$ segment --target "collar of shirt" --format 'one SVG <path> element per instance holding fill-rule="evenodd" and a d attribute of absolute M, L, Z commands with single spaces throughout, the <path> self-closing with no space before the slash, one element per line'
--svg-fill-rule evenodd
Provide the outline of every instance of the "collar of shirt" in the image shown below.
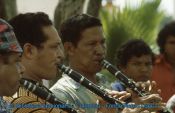
<path fill-rule="evenodd" d="M 161 54 L 161 55 L 156 56 L 155 64 L 164 64 L 164 67 L 165 65 L 168 69 L 172 69 L 172 67 L 166 60 L 164 56 L 164 55 Z"/>
<path fill-rule="evenodd" d="M 62 75 L 64 80 L 66 81 L 68 86 L 70 86 L 75 89 L 78 90 L 81 86 L 81 84 L 75 81 L 66 74 L 64 74 Z M 66 85 L 66 84 L 65 83 L 65 85 Z"/>
<path fill-rule="evenodd" d="M 8 103 L 2 99 L 4 98 L 0 96 L 0 113 L 3 112 L 7 113 L 11 113 L 11 107 L 13 106 L 10 106 L 10 103 Z"/>

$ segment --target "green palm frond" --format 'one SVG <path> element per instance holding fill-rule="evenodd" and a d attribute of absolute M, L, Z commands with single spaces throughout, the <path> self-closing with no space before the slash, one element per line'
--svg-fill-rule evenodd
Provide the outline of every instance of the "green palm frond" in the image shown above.
<path fill-rule="evenodd" d="M 157 32 L 158 32 L 158 28 L 164 16 L 164 13 L 160 11 L 158 11 L 158 8 L 160 4 L 161 0 L 154 0 L 147 2 L 146 2 L 143 0 L 142 1 L 136 8 L 133 8 L 128 5 L 121 11 L 116 9 L 116 7 L 114 7 L 110 10 L 104 8 L 100 11 L 100 15 L 103 25 L 104 31 L 106 36 L 107 44 L 107 59 L 114 64 L 115 64 L 114 59 L 116 51 L 117 48 L 125 41 L 132 38 L 142 38 L 149 44 L 153 44 L 155 40 Z"/>

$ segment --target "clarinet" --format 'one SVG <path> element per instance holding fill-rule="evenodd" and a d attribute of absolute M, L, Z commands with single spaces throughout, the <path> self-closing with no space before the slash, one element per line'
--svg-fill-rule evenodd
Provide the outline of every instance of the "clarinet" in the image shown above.
<path fill-rule="evenodd" d="M 147 93 L 136 86 L 136 82 L 126 76 L 118 69 L 107 61 L 105 60 L 104 59 L 101 63 L 104 68 L 106 69 L 115 76 L 118 80 L 122 82 L 128 87 L 138 94 L 138 95 L 142 97 L 148 95 L 148 93 Z"/>
<path fill-rule="evenodd" d="M 20 79 L 20 84 L 24 86 L 25 88 L 41 98 L 45 100 L 54 105 L 65 105 L 65 108 L 60 107 L 62 108 L 61 109 L 69 113 L 78 113 L 78 111 L 70 107 L 69 104 L 67 104 L 64 102 L 58 99 L 50 92 L 48 92 L 34 84 L 26 80 L 22 79 Z"/>
<path fill-rule="evenodd" d="M 143 90 L 142 90 L 138 87 L 136 86 L 136 82 L 133 80 L 124 75 L 120 70 L 111 64 L 107 61 L 106 60 L 102 60 L 101 65 L 102 63 L 102 66 L 115 76 L 117 79 L 123 83 L 132 90 L 136 93 L 141 97 L 145 96 L 149 94 L 151 94 L 147 92 Z M 164 110 L 160 110 L 159 113 L 171 113 L 165 108 Z"/>
<path fill-rule="evenodd" d="M 124 107 L 123 103 L 119 101 L 119 100 L 112 97 L 113 96 L 108 95 L 107 90 L 106 92 L 104 88 L 97 85 L 92 82 L 83 76 L 79 73 L 75 71 L 64 65 L 60 64 L 59 63 L 58 67 L 62 72 L 66 74 L 74 80 L 82 85 L 94 93 L 99 96 L 106 101 L 111 104 L 119 104 Z"/>

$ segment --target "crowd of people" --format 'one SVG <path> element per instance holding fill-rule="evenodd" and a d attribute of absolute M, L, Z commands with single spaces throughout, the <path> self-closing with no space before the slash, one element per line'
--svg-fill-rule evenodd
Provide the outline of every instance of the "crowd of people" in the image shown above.
<path fill-rule="evenodd" d="M 0 19 L 0 90 L 0 113 L 52 113 L 63 113 L 69 112 L 66 107 L 64 108 L 56 106 L 55 101 L 59 101 L 66 105 L 71 105 L 70 109 L 76 110 L 77 112 L 84 113 L 106 113 L 110 112 L 115 113 L 150 113 L 154 112 L 167 113 L 173 113 L 175 102 L 174 93 L 175 95 L 175 22 L 170 22 L 161 29 L 157 37 L 157 43 L 160 49 L 160 55 L 155 55 L 150 48 L 142 39 L 142 37 L 134 37 L 120 46 L 115 54 L 116 54 L 116 67 L 130 80 L 132 79 L 135 86 L 145 92 L 145 95 L 141 96 L 128 87 L 126 84 L 119 80 L 117 80 L 111 84 L 110 89 L 100 87 L 96 87 L 98 91 L 102 92 L 110 98 L 118 100 L 119 103 L 114 103 L 125 105 L 121 107 L 109 107 L 110 104 L 114 106 L 113 104 L 107 102 L 105 98 L 101 97 L 82 84 L 86 80 L 91 81 L 88 85 L 88 87 L 92 87 L 93 83 L 97 85 L 96 75 L 98 75 L 103 68 L 101 62 L 105 59 L 106 53 L 106 44 L 101 21 L 97 18 L 87 14 L 78 14 L 69 18 L 62 23 L 58 31 L 56 29 L 46 13 L 40 12 L 35 13 L 30 13 L 20 14 L 7 21 Z M 49 80 L 55 79 L 58 74 L 61 70 L 58 69 L 58 65 L 63 64 L 66 56 L 69 68 L 82 75 L 79 82 L 69 76 L 70 71 L 68 74 L 63 72 L 60 79 L 49 89 L 43 85 L 42 79 Z M 24 84 L 20 84 L 20 80 L 28 81 L 36 87 L 31 91 L 26 88 Z M 47 98 L 43 98 L 44 93 L 35 91 L 39 87 L 44 92 L 48 92 Z M 29 107 L 23 105 L 34 105 Z M 55 105 L 55 106 L 49 107 L 47 105 Z M 33 91 L 37 92 L 38 94 L 31 92 Z M 136 107 L 127 107 L 130 105 Z M 73 74 L 76 78 L 76 73 Z"/>

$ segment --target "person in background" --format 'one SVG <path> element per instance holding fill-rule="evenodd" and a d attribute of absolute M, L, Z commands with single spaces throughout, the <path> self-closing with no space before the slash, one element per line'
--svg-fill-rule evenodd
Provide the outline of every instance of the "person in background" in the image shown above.
<path fill-rule="evenodd" d="M 63 22 L 60 28 L 60 36 L 63 42 L 65 52 L 68 58 L 69 66 L 69 67 L 78 72 L 94 83 L 96 83 L 95 77 L 96 73 L 97 73 L 102 70 L 101 60 L 103 60 L 105 56 L 106 52 L 106 48 L 104 35 L 101 22 L 99 19 L 89 15 L 85 14 L 79 14 L 77 15 L 73 15 L 75 16 L 69 18 Z M 65 101 L 66 100 L 75 105 L 85 105 L 83 104 L 93 105 L 97 103 L 98 102 L 103 102 L 103 99 L 100 98 L 89 90 L 81 85 L 81 84 L 75 81 L 66 74 L 63 73 L 62 78 L 57 81 L 51 88 L 51 90 L 56 96 Z M 125 91 L 119 92 L 115 92 L 115 96 L 119 98 L 120 100 L 124 100 L 132 95 L 130 95 L 130 94 Z M 94 113 L 97 111 L 97 107 L 90 107 L 85 109 L 87 113 Z M 104 113 L 110 112 L 114 112 L 110 108 L 105 111 L 105 109 L 98 109 L 100 111 Z M 153 98 L 160 99 L 159 96 L 151 95 Z M 129 109 L 125 109 L 127 113 Z M 137 111 L 136 113 L 140 112 L 141 111 Z M 125 112 L 124 110 L 123 113 Z"/>
<path fill-rule="evenodd" d="M 167 102 L 166 107 L 173 113 L 175 113 L 175 93 Z"/>
<path fill-rule="evenodd" d="M 9 103 L 3 100 L 3 96 L 12 96 L 17 90 L 19 86 L 20 75 L 23 73 L 24 69 L 24 68 L 20 62 L 21 62 L 21 55 L 23 51 L 18 42 L 14 33 L 12 26 L 8 24 L 5 20 L 1 19 L 0 20 L 0 113 L 11 113 L 11 109 Z"/>
<path fill-rule="evenodd" d="M 20 44 L 24 50 L 22 56 L 22 64 L 24 65 L 25 69 L 22 79 L 29 81 L 46 91 L 50 93 L 49 89 L 44 86 L 42 82 L 42 79 L 50 80 L 55 78 L 58 72 L 57 64 L 61 63 L 61 62 L 64 57 L 61 40 L 56 30 L 48 16 L 48 15 L 42 12 L 39 12 L 35 13 L 30 13 L 20 14 L 12 18 L 9 22 L 13 27 Z M 37 105 L 53 104 L 47 102 L 49 101 L 39 98 L 39 95 L 36 95 L 26 89 L 21 85 L 17 92 L 16 96 L 12 98 L 6 98 L 6 99 L 14 104 L 39 104 Z M 14 107 L 13 112 L 18 113 L 27 113 L 31 112 L 40 113 L 57 113 L 61 111 L 60 109 L 53 108 L 49 108 L 45 107 L 22 108 L 15 108 Z"/>
<path fill-rule="evenodd" d="M 158 35 L 157 41 L 158 47 L 159 45 L 160 54 L 156 56 L 155 61 L 153 67 L 152 76 L 152 80 L 156 81 L 157 85 L 161 90 L 161 95 L 163 99 L 164 102 L 168 102 L 167 101 L 174 93 L 175 95 L 175 21 L 173 21 L 164 26 L 160 31 Z"/>
<path fill-rule="evenodd" d="M 118 49 L 116 55 L 116 62 L 117 66 L 125 76 L 126 76 L 130 79 L 134 80 L 136 83 L 138 85 L 145 89 L 143 90 L 147 91 L 152 94 L 156 94 L 159 95 L 160 93 L 160 89 L 155 88 L 157 87 L 155 81 L 150 82 L 152 70 L 152 68 L 154 60 L 154 55 L 152 51 L 148 45 L 141 39 L 132 39 L 122 44 Z M 125 91 L 127 90 L 127 86 L 123 83 L 118 80 L 111 84 L 112 89 L 114 90 L 121 91 Z M 159 104 L 165 107 L 165 103 L 161 103 Z M 128 100 L 126 100 L 129 102 L 132 100 Z M 146 86 L 141 86 L 144 85 Z M 132 99 L 133 102 L 133 97 Z M 150 84 L 152 85 L 149 85 Z M 150 87 L 147 87 L 148 86 Z"/>
<path fill-rule="evenodd" d="M 143 40 L 139 39 L 133 39 L 129 41 L 128 41 L 120 46 L 116 54 L 116 62 L 117 66 L 127 77 L 132 79 L 136 82 L 146 82 L 151 79 L 152 66 L 153 60 L 153 54 L 151 49 L 150 48 Z M 126 86 L 122 83 L 119 81 L 117 81 L 111 85 L 113 90 L 121 91 L 125 91 L 126 90 Z"/>

